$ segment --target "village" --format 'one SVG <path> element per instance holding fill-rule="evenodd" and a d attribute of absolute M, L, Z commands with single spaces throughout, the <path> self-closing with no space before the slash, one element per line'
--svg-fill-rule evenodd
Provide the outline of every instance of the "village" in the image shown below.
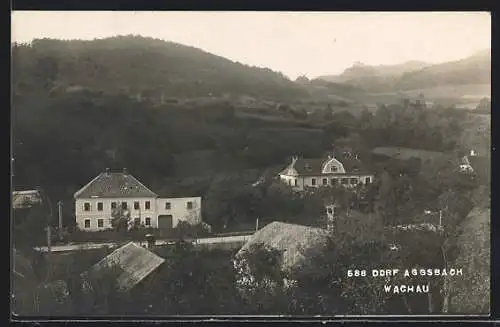
<path fill-rule="evenodd" d="M 491 69 L 490 18 L 489 14 L 394 13 L 394 19 L 379 13 L 199 12 L 166 11 L 150 12 L 97 12 L 13 11 L 12 60 L 12 134 L 10 165 L 11 316 L 17 320 L 42 318 L 85 319 L 131 319 L 175 317 L 285 317 L 489 314 L 490 274 L 491 133 Z"/>

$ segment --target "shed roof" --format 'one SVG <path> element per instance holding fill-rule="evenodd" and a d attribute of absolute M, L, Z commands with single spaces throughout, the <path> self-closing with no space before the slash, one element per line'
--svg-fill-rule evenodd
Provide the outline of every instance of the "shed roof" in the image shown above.
<path fill-rule="evenodd" d="M 37 190 L 25 190 L 23 191 L 13 191 L 12 194 L 12 206 L 14 209 L 27 208 L 37 205 L 42 203 L 42 198 L 40 192 Z"/>
<path fill-rule="evenodd" d="M 128 173 L 120 172 L 103 172 L 74 194 L 75 199 L 82 198 L 101 197 L 105 198 L 140 197 L 157 197 L 157 194 L 156 194 L 145 186 L 133 176 Z"/>
<path fill-rule="evenodd" d="M 279 222 L 272 222 L 254 234 L 236 255 L 236 258 L 240 257 L 254 245 L 261 243 L 275 249 L 282 251 L 282 268 L 285 270 L 302 267 L 312 255 L 315 251 L 319 251 L 327 245 L 330 235 L 328 231 L 324 229 L 294 224 Z"/>
<path fill-rule="evenodd" d="M 87 270 L 83 275 L 94 274 L 101 271 L 106 268 L 111 267 L 117 267 L 119 272 L 117 279 L 117 284 L 121 290 L 128 291 L 137 285 L 161 265 L 165 260 L 147 249 L 137 245 L 133 242 L 129 242 L 129 243 L 117 249 Z"/>

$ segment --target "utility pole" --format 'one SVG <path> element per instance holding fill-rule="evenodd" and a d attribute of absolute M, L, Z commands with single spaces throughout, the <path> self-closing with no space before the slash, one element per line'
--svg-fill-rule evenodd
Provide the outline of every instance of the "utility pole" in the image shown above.
<path fill-rule="evenodd" d="M 47 246 L 49 256 L 51 253 L 51 228 L 49 224 L 46 228 L 47 242 Z"/>
<path fill-rule="evenodd" d="M 440 210 L 439 213 L 439 228 L 441 231 L 442 227 L 442 210 Z"/>
<path fill-rule="evenodd" d="M 62 201 L 58 201 L 57 206 L 58 204 L 58 224 L 59 232 L 61 233 L 63 228 L 63 224 L 62 207 L 63 204 Z"/>

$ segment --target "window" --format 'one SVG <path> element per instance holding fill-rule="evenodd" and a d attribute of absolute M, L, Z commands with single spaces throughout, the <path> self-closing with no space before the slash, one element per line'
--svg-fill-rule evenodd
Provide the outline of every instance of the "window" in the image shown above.
<path fill-rule="evenodd" d="M 150 201 L 146 201 L 145 204 L 145 208 L 146 210 L 150 210 Z"/>
<path fill-rule="evenodd" d="M 136 225 L 140 225 L 140 218 L 134 218 L 134 224 Z"/>
<path fill-rule="evenodd" d="M 324 184 L 322 185 L 327 185 L 327 178 L 323 178 L 322 183 Z"/>
<path fill-rule="evenodd" d="M 104 223 L 104 220 L 102 219 L 98 219 L 97 223 L 98 221 L 98 227 L 103 227 Z"/>
<path fill-rule="evenodd" d="M 139 210 L 140 206 L 139 201 L 135 201 L 134 204 L 134 208 L 135 210 Z"/>
<path fill-rule="evenodd" d="M 146 217 L 145 220 L 145 225 L 147 226 L 151 226 L 151 218 L 150 217 Z"/>
<path fill-rule="evenodd" d="M 121 204 L 121 208 L 124 210 L 128 209 L 127 208 L 127 202 L 122 202 Z"/>
<path fill-rule="evenodd" d="M 187 203 L 187 209 L 192 209 L 193 205 L 194 204 L 190 201 L 188 202 Z"/>
<path fill-rule="evenodd" d="M 99 211 L 103 211 L 103 203 L 102 202 L 98 202 L 97 205 L 97 210 Z"/>
<path fill-rule="evenodd" d="M 366 177 L 365 182 L 367 184 L 371 183 L 371 178 L 370 177 Z"/>
<path fill-rule="evenodd" d="M 85 204 L 84 202 L 84 211 L 90 211 L 90 203 L 86 202 Z"/>
<path fill-rule="evenodd" d="M 86 228 L 90 228 L 90 219 L 85 219 L 84 223 L 84 227 Z"/>
<path fill-rule="evenodd" d="M 166 210 L 170 210 L 171 208 L 171 203 L 170 202 L 166 202 L 165 204 L 165 208 Z"/>
<path fill-rule="evenodd" d="M 358 184 L 358 179 L 356 178 L 350 178 L 350 184 L 354 184 L 354 185 Z"/>
<path fill-rule="evenodd" d="M 313 178 L 311 179 L 311 183 L 313 186 L 316 185 L 316 180 L 317 179 Z"/>
<path fill-rule="evenodd" d="M 349 183 L 349 179 L 347 178 L 342 178 L 341 180 L 341 184 L 345 185 Z"/>
<path fill-rule="evenodd" d="M 327 213 L 332 214 L 333 214 L 333 210 L 330 206 L 328 209 L 327 207 Z"/>
<path fill-rule="evenodd" d="M 111 205 L 111 209 L 116 209 L 117 205 L 117 203 L 116 202 L 112 202 Z"/>
<path fill-rule="evenodd" d="M 297 186 L 297 179 L 295 179 L 294 182 L 294 186 Z"/>
<path fill-rule="evenodd" d="M 337 172 L 338 170 L 337 166 L 331 166 L 331 172 Z"/>
<path fill-rule="evenodd" d="M 335 179 L 331 179 L 330 182 L 332 186 L 336 185 L 337 184 L 337 180 Z"/>

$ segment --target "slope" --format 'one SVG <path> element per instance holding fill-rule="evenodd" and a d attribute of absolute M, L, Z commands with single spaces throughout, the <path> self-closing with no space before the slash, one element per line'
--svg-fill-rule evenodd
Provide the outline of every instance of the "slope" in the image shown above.
<path fill-rule="evenodd" d="M 301 86 L 297 85 L 281 74 L 266 68 L 250 67 L 206 52 L 196 48 L 162 40 L 137 36 L 120 36 L 89 41 L 75 40 L 36 39 L 30 44 L 14 45 L 12 51 L 14 84 L 16 93 L 25 92 L 34 87 L 47 84 L 53 88 L 66 90 L 89 89 L 102 91 L 108 93 L 123 93 L 129 95 L 153 98 L 176 97 L 197 97 L 239 95 L 259 96 L 273 98 L 294 98 L 308 95 Z"/>

